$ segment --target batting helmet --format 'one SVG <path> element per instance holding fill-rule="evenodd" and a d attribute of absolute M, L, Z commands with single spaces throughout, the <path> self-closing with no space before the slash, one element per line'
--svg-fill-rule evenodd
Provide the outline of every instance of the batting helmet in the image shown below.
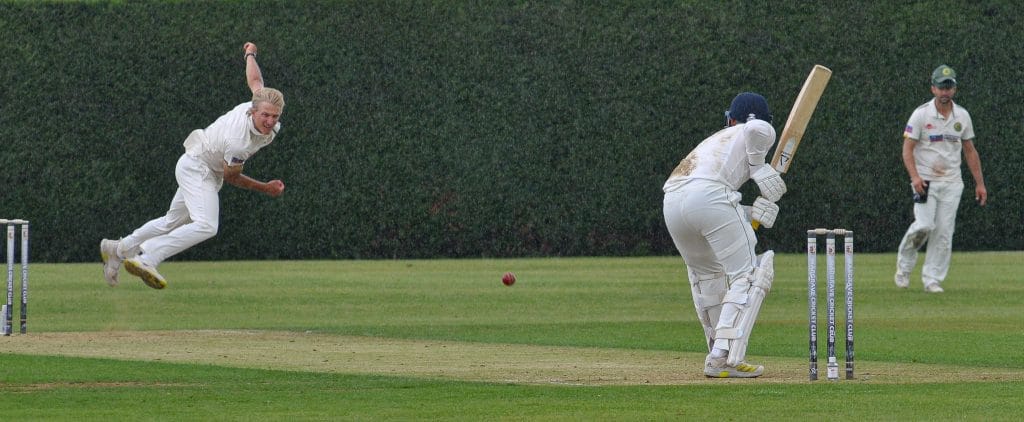
<path fill-rule="evenodd" d="M 765 98 L 759 94 L 751 92 L 743 92 L 736 96 L 733 100 L 728 111 L 726 113 L 726 117 L 733 119 L 740 123 L 746 123 L 752 114 L 754 118 L 770 123 L 772 123 L 772 116 Z"/>

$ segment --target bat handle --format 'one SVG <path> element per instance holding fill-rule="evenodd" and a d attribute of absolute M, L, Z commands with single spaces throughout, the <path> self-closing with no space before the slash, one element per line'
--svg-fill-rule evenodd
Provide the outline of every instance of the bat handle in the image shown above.
<path fill-rule="evenodd" d="M 760 222 L 755 220 L 750 223 L 755 231 L 759 229 L 760 225 Z"/>

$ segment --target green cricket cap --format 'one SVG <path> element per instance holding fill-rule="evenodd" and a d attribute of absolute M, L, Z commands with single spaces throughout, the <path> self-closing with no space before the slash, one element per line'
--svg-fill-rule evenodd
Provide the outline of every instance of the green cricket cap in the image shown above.
<path fill-rule="evenodd" d="M 941 65 L 934 70 L 932 74 L 932 85 L 939 87 L 946 86 L 956 86 L 957 84 L 955 71 L 950 67 L 946 65 Z"/>

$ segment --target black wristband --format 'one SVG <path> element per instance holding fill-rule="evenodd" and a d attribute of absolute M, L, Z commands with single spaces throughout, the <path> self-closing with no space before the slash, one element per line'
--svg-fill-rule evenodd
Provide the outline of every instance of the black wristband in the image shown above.
<path fill-rule="evenodd" d="M 243 58 L 245 60 L 247 60 L 248 56 L 252 55 L 255 59 L 256 55 L 256 53 L 248 52 L 250 53 L 246 53 Z"/>

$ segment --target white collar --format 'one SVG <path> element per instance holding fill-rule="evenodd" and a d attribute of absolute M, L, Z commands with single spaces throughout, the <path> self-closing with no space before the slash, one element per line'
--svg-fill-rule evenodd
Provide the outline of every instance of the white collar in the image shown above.
<path fill-rule="evenodd" d="M 936 99 L 934 97 L 929 103 L 930 107 L 932 111 L 932 114 L 938 118 L 945 119 L 945 117 L 939 112 L 938 107 L 936 103 Z M 956 103 L 951 99 L 950 101 L 951 105 L 950 118 L 954 118 L 956 116 L 955 112 L 957 107 Z"/>

